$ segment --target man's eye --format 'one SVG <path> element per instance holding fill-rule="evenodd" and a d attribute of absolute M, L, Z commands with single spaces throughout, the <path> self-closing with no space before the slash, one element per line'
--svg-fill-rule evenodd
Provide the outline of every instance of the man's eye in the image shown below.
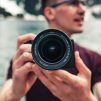
<path fill-rule="evenodd" d="M 79 5 L 80 2 L 75 0 L 76 1 L 71 2 L 70 4 L 75 6 Z"/>
<path fill-rule="evenodd" d="M 80 4 L 81 2 L 82 5 L 86 5 L 86 2 L 82 1 L 75 1 L 71 3 L 71 4 L 76 6 Z"/>
<path fill-rule="evenodd" d="M 86 2 L 84 1 L 79 2 L 83 5 L 86 5 Z"/>

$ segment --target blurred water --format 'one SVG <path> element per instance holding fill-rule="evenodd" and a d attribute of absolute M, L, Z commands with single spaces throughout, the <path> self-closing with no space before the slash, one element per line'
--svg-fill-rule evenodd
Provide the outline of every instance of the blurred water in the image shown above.
<path fill-rule="evenodd" d="M 13 21 L 5 20 L 1 20 L 0 23 L 0 85 L 1 87 L 4 81 L 8 66 L 9 62 L 9 61 L 12 57 L 15 51 L 16 47 L 16 41 L 18 36 L 22 34 L 29 33 L 31 33 L 32 32 L 37 34 L 38 33 L 42 30 L 46 28 L 46 23 L 43 21 L 29 21 L 19 20 Z"/>
<path fill-rule="evenodd" d="M 17 20 L 12 21 L 8 20 L 0 20 L 0 87 L 2 86 L 5 80 L 6 75 L 8 67 L 9 62 L 12 57 L 13 56 L 16 49 L 16 41 L 18 36 L 22 34 L 29 33 L 31 33 L 32 32 L 37 34 L 38 33 L 44 29 L 48 28 L 47 27 L 47 26 L 46 22 L 42 21 L 33 21 Z M 100 36 L 101 32 L 101 21 L 100 19 L 96 19 L 91 16 L 91 15 L 86 19 L 85 24 L 85 28 L 84 26 L 85 32 L 84 30 L 83 34 L 78 35 L 74 35 L 73 38 L 74 38 L 76 42 L 78 42 L 83 45 L 83 46 L 88 47 L 100 53 L 101 53 L 101 40 Z"/>

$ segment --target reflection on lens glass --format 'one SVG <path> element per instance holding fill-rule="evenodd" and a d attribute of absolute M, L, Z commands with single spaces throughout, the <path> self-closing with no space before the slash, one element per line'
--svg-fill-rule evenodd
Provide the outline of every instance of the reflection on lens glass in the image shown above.
<path fill-rule="evenodd" d="M 60 61 L 64 55 L 66 50 L 66 48 L 65 44 L 61 38 L 53 35 L 54 36 L 47 36 L 50 38 L 47 38 L 47 37 L 42 40 L 39 45 L 39 53 L 42 58 L 46 61 L 52 63 Z"/>

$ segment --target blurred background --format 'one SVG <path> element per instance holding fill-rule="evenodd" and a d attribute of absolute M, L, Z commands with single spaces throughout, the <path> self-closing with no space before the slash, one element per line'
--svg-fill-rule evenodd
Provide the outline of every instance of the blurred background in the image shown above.
<path fill-rule="evenodd" d="M 44 29 L 48 28 L 47 25 L 47 24 L 43 16 L 42 17 L 40 6 L 41 8 L 40 0 L 0 0 L 0 89 L 4 83 L 6 76 L 7 70 L 9 66 L 9 62 L 12 57 L 13 56 L 16 49 L 16 41 L 18 36 L 24 34 L 29 33 L 33 33 L 37 34 Z M 73 35 L 73 39 L 80 44 L 93 50 L 101 54 L 101 0 L 87 0 L 86 2 L 87 6 L 87 10 L 86 14 L 85 19 L 84 31 L 83 34 Z"/>

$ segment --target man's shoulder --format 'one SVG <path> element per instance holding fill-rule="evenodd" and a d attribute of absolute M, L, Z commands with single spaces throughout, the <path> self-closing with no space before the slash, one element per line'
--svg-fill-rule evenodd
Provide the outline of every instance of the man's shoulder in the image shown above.
<path fill-rule="evenodd" d="M 100 67 L 101 70 L 101 55 L 96 52 L 93 51 L 88 48 L 86 48 L 77 44 L 75 44 L 75 50 L 78 51 L 79 51 L 80 55 L 80 56 L 86 65 L 93 71 L 96 70 L 94 69 Z"/>
<path fill-rule="evenodd" d="M 75 51 L 79 51 L 80 53 L 89 55 L 94 57 L 95 56 L 101 57 L 101 54 L 98 53 L 88 48 L 82 46 L 76 43 L 74 44 L 75 50 Z"/>

